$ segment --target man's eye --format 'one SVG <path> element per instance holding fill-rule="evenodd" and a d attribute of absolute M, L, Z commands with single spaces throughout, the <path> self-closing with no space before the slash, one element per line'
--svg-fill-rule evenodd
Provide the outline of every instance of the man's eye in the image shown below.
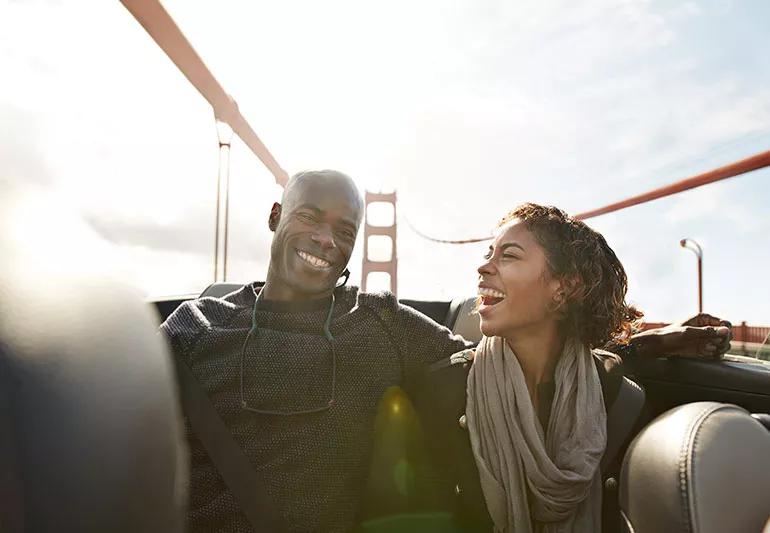
<path fill-rule="evenodd" d="M 516 255 L 512 254 L 504 254 L 503 257 L 507 259 L 513 259 L 517 260 L 521 258 L 520 257 Z"/>
<path fill-rule="evenodd" d="M 341 238 L 349 241 L 354 240 L 355 236 L 354 233 L 348 230 L 337 231 L 337 235 Z"/>
<path fill-rule="evenodd" d="M 309 214 L 305 213 L 300 213 L 297 215 L 299 219 L 305 222 L 311 223 L 315 222 L 315 217 Z"/>
<path fill-rule="evenodd" d="M 483 258 L 486 260 L 489 260 L 492 256 L 492 252 L 490 251 L 485 254 L 484 254 Z"/>

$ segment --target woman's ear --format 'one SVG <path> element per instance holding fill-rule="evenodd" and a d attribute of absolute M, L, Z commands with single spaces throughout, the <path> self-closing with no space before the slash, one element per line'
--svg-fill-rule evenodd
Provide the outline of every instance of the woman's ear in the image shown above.
<path fill-rule="evenodd" d="M 582 281 L 578 275 L 574 275 L 569 277 L 565 277 L 561 279 L 562 290 L 564 291 L 567 296 L 573 296 L 579 293 L 582 285 Z"/>
<path fill-rule="evenodd" d="M 559 287 L 552 295 L 551 300 L 548 304 L 548 310 L 551 312 L 557 312 L 565 303 L 566 299 L 564 291 Z"/>
<path fill-rule="evenodd" d="M 280 204 L 276 202 L 273 205 L 270 212 L 268 224 L 271 231 L 274 232 L 276 231 L 278 224 L 280 220 L 282 208 Z"/>
<path fill-rule="evenodd" d="M 548 282 L 549 296 L 549 300 L 547 301 L 546 308 L 549 313 L 556 313 L 563 304 L 565 300 L 565 295 L 563 281 L 558 278 L 551 278 Z"/>
<path fill-rule="evenodd" d="M 578 276 L 573 276 L 571 277 L 567 277 L 559 278 L 553 288 L 552 297 L 549 308 L 552 311 L 557 311 L 570 301 L 577 299 L 581 299 L 580 291 L 581 287 L 581 283 Z"/>

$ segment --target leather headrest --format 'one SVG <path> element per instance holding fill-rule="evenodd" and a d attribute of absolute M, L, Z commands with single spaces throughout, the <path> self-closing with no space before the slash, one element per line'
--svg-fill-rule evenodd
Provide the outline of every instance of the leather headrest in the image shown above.
<path fill-rule="evenodd" d="M 157 323 L 152 311 L 135 291 L 119 283 L 95 264 L 103 252 L 84 228 L 51 205 L 17 197 L 0 200 L 0 370 L 0 472 L 7 473 L 0 481 L 0 531 L 180 531 L 183 525 L 187 461 L 172 370 L 163 340 L 156 333 Z"/>
<path fill-rule="evenodd" d="M 451 318 L 452 323 L 446 324 L 453 332 L 460 335 L 465 339 L 472 342 L 480 342 L 482 335 L 480 328 L 480 317 L 475 311 L 477 297 L 471 297 L 453 300 L 450 306 L 450 311 L 453 315 Z"/>
<path fill-rule="evenodd" d="M 739 406 L 710 402 L 697 402 L 675 408 L 662 415 L 646 427 L 631 444 L 625 457 L 621 475 L 620 502 L 624 518 L 635 533 L 674 532 L 720 533 L 730 531 L 761 531 L 770 514 L 770 432 Z"/>
<path fill-rule="evenodd" d="M 243 284 L 220 282 L 216 282 L 209 285 L 200 295 L 200 297 L 208 297 L 221 298 L 233 292 L 242 288 Z"/>

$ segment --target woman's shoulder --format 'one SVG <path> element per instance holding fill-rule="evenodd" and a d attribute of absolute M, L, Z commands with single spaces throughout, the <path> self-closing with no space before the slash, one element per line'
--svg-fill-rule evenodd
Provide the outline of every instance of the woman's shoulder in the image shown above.
<path fill-rule="evenodd" d="M 462 373 L 467 374 L 475 356 L 476 348 L 468 348 L 456 352 L 449 356 L 439 360 L 429 365 L 427 372 L 429 376 L 437 376 L 452 375 Z"/>
<path fill-rule="evenodd" d="M 615 353 L 601 349 L 594 349 L 592 352 L 595 362 L 600 373 L 613 374 L 623 374 L 623 361 L 622 357 Z"/>
<path fill-rule="evenodd" d="M 597 349 L 593 349 L 592 353 L 597 370 L 604 398 L 605 405 L 608 410 L 617 397 L 624 373 L 622 358 L 616 354 L 605 350 Z"/>
<path fill-rule="evenodd" d="M 429 365 L 420 381 L 419 386 L 415 388 L 416 402 L 428 406 L 431 413 L 431 418 L 443 418 L 445 414 L 454 417 L 458 412 L 462 413 L 465 407 L 466 395 L 466 385 L 467 377 L 474 354 L 474 349 L 462 350 Z"/>

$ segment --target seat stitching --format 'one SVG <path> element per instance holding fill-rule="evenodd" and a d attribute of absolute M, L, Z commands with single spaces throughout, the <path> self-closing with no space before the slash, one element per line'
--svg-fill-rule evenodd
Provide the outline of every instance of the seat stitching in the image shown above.
<path fill-rule="evenodd" d="M 680 494 L 682 498 L 682 504 L 687 531 L 691 532 L 695 531 L 695 519 L 697 515 L 696 507 L 697 503 L 692 490 L 687 481 L 689 472 L 691 480 L 694 476 L 694 462 L 695 448 L 703 421 L 709 416 L 715 412 L 729 406 L 720 404 L 706 407 L 692 420 L 686 431 L 686 438 L 683 443 L 680 453 L 679 466 L 680 488 Z M 689 513 L 689 508 L 690 496 L 692 496 L 693 512 Z"/>
<path fill-rule="evenodd" d="M 635 533 L 635 531 L 633 526 L 631 522 L 625 512 L 621 509 L 620 511 L 621 517 L 628 531 L 628 533 Z"/>

